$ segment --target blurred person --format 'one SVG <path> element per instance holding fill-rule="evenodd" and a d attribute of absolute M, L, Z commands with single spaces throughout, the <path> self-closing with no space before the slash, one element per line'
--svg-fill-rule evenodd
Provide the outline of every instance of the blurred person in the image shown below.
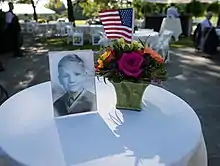
<path fill-rule="evenodd" d="M 180 15 L 177 8 L 176 8 L 174 3 L 171 3 L 170 7 L 167 9 L 167 17 L 170 18 L 178 18 Z"/>
<path fill-rule="evenodd" d="M 216 32 L 215 28 L 212 24 L 210 20 L 211 20 L 212 16 L 212 12 L 210 11 L 209 10 L 206 14 L 206 18 L 198 25 L 196 30 L 197 34 L 195 35 L 196 39 L 196 42 L 197 50 L 202 51 L 207 54 L 212 55 L 216 53 L 217 52 L 217 48 L 219 43 L 219 38 Z"/>
<path fill-rule="evenodd" d="M 8 43 L 11 47 L 10 51 L 11 51 L 15 54 L 13 55 L 17 57 L 21 56 L 20 48 L 21 44 L 21 37 L 20 35 L 21 29 L 18 17 L 13 13 L 14 6 L 12 2 L 10 2 L 8 3 L 9 7 L 9 11 L 7 12 L 6 13 L 6 19 L 5 17 L 6 25 L 6 30 L 5 32 L 8 39 Z"/>
<path fill-rule="evenodd" d="M 5 12 L 3 12 L 0 8 L 0 53 L 4 53 L 5 48 L 4 45 L 4 41 L 5 43 L 4 38 L 5 35 L 4 34 L 6 22 L 5 21 Z"/>
<path fill-rule="evenodd" d="M 30 18 L 29 18 L 28 14 L 24 14 L 24 18 L 25 16 L 24 20 L 25 24 L 27 22 L 30 22 Z"/>
<path fill-rule="evenodd" d="M 206 17 L 201 23 L 201 27 L 203 31 L 205 28 L 210 28 L 214 26 L 212 25 L 211 20 L 213 15 L 211 11 L 209 11 L 206 13 Z"/>
<path fill-rule="evenodd" d="M 3 71 L 4 71 L 3 63 L 0 61 L 0 72 Z"/>
<path fill-rule="evenodd" d="M 3 46 L 4 40 L 3 42 L 3 38 L 5 23 L 5 14 L 0 8 L 0 53 L 4 52 Z M 3 71 L 4 71 L 3 63 L 0 61 L 0 72 Z"/>
<path fill-rule="evenodd" d="M 8 3 L 9 9 L 8 13 L 7 11 L 6 14 L 6 23 L 10 24 L 15 16 L 14 12 L 13 14 L 14 6 L 12 2 L 10 2 Z"/>

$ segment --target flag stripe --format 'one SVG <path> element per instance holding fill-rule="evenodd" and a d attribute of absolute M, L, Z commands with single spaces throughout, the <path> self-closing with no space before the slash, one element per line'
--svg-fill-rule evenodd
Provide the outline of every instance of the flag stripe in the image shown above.
<path fill-rule="evenodd" d="M 125 31 L 129 33 L 132 33 L 132 29 L 130 28 L 124 28 L 120 26 L 115 27 L 117 26 L 107 26 L 103 29 L 106 31 L 111 30 L 113 29 L 117 31 L 117 30 L 121 31 L 121 30 Z"/>
<path fill-rule="evenodd" d="M 101 23 L 106 26 L 111 25 L 121 25 L 121 21 L 120 20 L 118 21 L 105 21 Z"/>
<path fill-rule="evenodd" d="M 112 16 L 100 17 L 100 20 L 102 21 L 111 20 L 109 19 L 113 20 L 111 19 L 116 19 L 120 20 L 120 18 L 117 14 L 116 16 Z"/>
<path fill-rule="evenodd" d="M 112 13 L 110 13 L 105 15 L 101 15 L 99 14 L 100 19 L 101 18 L 108 17 L 118 17 L 119 15 L 119 13 L 114 13 L 116 14 Z"/>
<path fill-rule="evenodd" d="M 113 26 L 114 27 L 122 26 L 121 23 L 117 23 L 111 24 L 112 23 L 108 24 L 103 24 L 104 28 L 107 27 Z"/>
<path fill-rule="evenodd" d="M 102 13 L 113 12 L 118 12 L 118 10 L 116 9 L 110 9 L 106 10 L 102 10 L 98 13 Z"/>
<path fill-rule="evenodd" d="M 105 32 L 108 34 L 112 34 L 116 33 L 125 35 L 127 37 L 131 37 L 132 35 L 132 34 L 122 30 L 106 30 Z"/>
<path fill-rule="evenodd" d="M 117 15 L 115 14 L 119 15 L 118 11 L 113 11 L 115 12 L 104 12 L 106 13 L 102 12 L 104 13 L 99 13 L 99 16 L 105 16 L 108 15 L 106 16 L 111 15 Z"/>
<path fill-rule="evenodd" d="M 108 19 L 101 19 L 102 23 L 110 22 L 114 22 L 112 23 L 116 22 L 120 22 L 121 24 L 121 22 L 120 18 L 110 18 Z"/>
<path fill-rule="evenodd" d="M 119 32 L 118 31 L 117 35 L 123 36 L 128 39 L 132 38 L 130 37 L 132 36 L 129 36 L 123 33 Z M 117 34 L 114 32 L 110 32 L 107 34 L 107 38 L 109 35 L 113 35 L 113 36 Z"/>

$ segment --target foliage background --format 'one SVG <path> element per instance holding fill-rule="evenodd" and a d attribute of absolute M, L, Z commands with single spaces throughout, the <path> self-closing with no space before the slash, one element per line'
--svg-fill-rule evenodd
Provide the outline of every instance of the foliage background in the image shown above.
<path fill-rule="evenodd" d="M 46 4 L 46 7 L 55 11 L 56 13 L 56 18 L 61 17 L 66 17 L 71 18 L 69 19 L 73 21 L 78 20 L 82 20 L 98 16 L 98 12 L 102 9 L 118 8 L 125 7 L 134 7 L 135 9 L 135 15 L 137 19 L 142 19 L 146 15 L 166 13 L 166 9 L 168 8 L 169 4 L 164 4 L 150 3 L 143 0 L 133 0 L 132 4 L 130 0 L 75 0 L 65 0 L 69 3 L 68 9 L 66 9 L 64 3 L 60 0 L 49 0 L 49 2 L 50 3 Z M 191 3 L 185 4 L 176 4 L 176 6 L 179 10 L 182 13 L 189 14 L 195 17 L 199 17 L 204 16 L 204 15 L 207 10 L 212 11 L 215 15 L 219 15 L 219 11 L 220 6 L 218 2 L 208 3 L 202 3 L 198 0 L 192 0 Z M 14 2 L 21 3 L 27 3 L 32 4 L 33 8 L 37 5 L 38 0 L 18 0 Z"/>

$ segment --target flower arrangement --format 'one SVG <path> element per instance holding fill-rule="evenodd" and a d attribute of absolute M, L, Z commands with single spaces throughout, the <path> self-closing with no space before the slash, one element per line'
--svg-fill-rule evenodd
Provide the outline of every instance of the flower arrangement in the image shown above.
<path fill-rule="evenodd" d="M 124 41 L 124 39 L 119 39 L 114 41 L 109 45 L 103 48 L 104 53 L 99 56 L 97 61 L 96 68 L 96 75 L 104 77 L 104 81 L 106 82 L 106 78 L 112 83 L 115 88 L 116 93 L 117 97 L 117 101 L 116 108 L 132 110 L 140 111 L 142 102 L 142 96 L 147 86 L 152 82 L 158 82 L 166 80 L 166 73 L 164 59 L 156 52 L 149 47 L 144 45 L 145 44 L 141 42 L 134 41 L 129 44 Z"/>
<path fill-rule="evenodd" d="M 166 79 L 166 72 L 164 63 L 164 59 L 156 52 L 147 46 L 145 47 L 143 43 L 134 41 L 130 44 L 126 43 L 123 38 L 116 40 L 110 45 L 104 48 L 104 53 L 98 58 L 96 66 L 96 71 L 97 75 L 102 76 L 109 79 L 110 81 L 117 82 L 125 81 L 138 83 L 143 82 L 148 82 L 160 80 L 163 81 Z"/>

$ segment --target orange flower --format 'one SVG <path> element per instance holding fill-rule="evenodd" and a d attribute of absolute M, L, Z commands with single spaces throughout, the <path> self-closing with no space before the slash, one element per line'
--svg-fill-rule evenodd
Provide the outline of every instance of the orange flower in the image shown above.
<path fill-rule="evenodd" d="M 157 61 L 157 62 L 162 63 L 164 62 L 164 59 L 155 51 L 148 47 L 145 47 L 144 49 L 144 53 L 146 53 L 150 54 L 151 57 Z"/>
<path fill-rule="evenodd" d="M 110 50 L 111 52 L 107 58 L 106 59 L 107 62 L 110 62 L 113 58 L 114 60 L 115 52 L 114 50 Z"/>
<path fill-rule="evenodd" d="M 102 60 L 100 59 L 97 60 L 98 64 L 97 68 L 100 68 L 98 69 L 103 68 L 104 68 L 104 64 Z"/>
<path fill-rule="evenodd" d="M 98 64 L 96 67 L 95 65 L 95 71 L 98 72 L 100 71 L 99 66 Z"/>
<path fill-rule="evenodd" d="M 144 50 L 137 50 L 139 51 L 135 51 L 138 52 L 140 55 L 144 55 Z"/>
<path fill-rule="evenodd" d="M 108 50 L 101 55 L 101 59 L 104 61 L 105 60 L 111 55 L 112 51 L 110 49 Z"/>

